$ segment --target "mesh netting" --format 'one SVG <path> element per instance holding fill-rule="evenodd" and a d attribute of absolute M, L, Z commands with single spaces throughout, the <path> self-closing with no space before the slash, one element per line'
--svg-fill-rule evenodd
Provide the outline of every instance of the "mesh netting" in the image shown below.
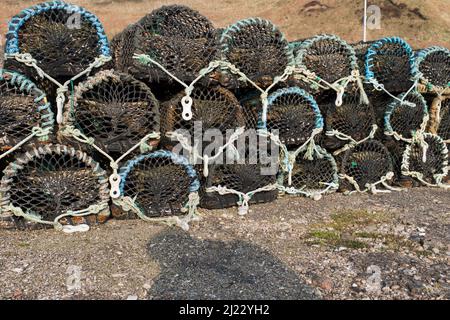
<path fill-rule="evenodd" d="M 245 125 L 246 129 L 258 129 L 259 115 L 262 108 L 261 97 L 261 92 L 257 90 L 252 90 L 247 93 L 242 97 L 240 98 L 239 103 L 241 104 L 244 115 Z"/>
<path fill-rule="evenodd" d="M 439 185 L 442 183 L 442 179 L 448 174 L 448 150 L 446 145 L 442 139 L 438 136 L 427 133 L 423 134 L 423 140 L 414 140 L 411 144 L 407 146 L 403 156 L 402 171 L 404 175 L 416 178 L 424 184 L 435 185 L 435 184 Z"/>
<path fill-rule="evenodd" d="M 352 47 L 347 44 L 346 42 L 334 35 L 319 35 L 304 41 L 301 45 L 296 57 L 296 65 L 305 67 L 319 77 L 331 84 L 343 78 L 350 76 L 353 70 L 358 69 L 355 53 Z"/>
<path fill-rule="evenodd" d="M 115 54 L 120 57 L 120 65 L 127 67 L 129 71 L 139 79 L 143 78 L 155 81 L 170 80 L 167 74 L 162 71 L 158 66 L 150 64 L 145 66 L 139 65 L 139 61 L 132 61 L 133 54 L 146 54 L 158 62 L 166 69 L 182 81 L 189 82 L 195 79 L 198 75 L 200 70 L 204 68 L 217 57 L 218 49 L 215 29 L 209 20 L 198 12 L 187 7 L 178 5 L 161 7 L 142 18 L 136 25 L 125 30 L 121 35 L 117 36 Z"/>
<path fill-rule="evenodd" d="M 303 194 L 314 197 L 323 193 L 335 191 L 338 186 L 338 170 L 335 160 L 332 155 L 327 152 L 322 147 L 316 146 L 311 158 L 305 156 L 306 150 L 299 153 L 293 165 L 291 176 L 291 182 L 289 185 L 289 179 L 287 174 L 283 174 L 283 184 L 287 189 L 287 193 Z"/>
<path fill-rule="evenodd" d="M 437 130 L 437 135 L 441 137 L 446 143 L 450 144 L 450 98 L 448 98 L 442 102 L 439 113 L 439 117 L 440 119 L 439 124 Z"/>
<path fill-rule="evenodd" d="M 99 55 L 109 56 L 108 43 L 101 24 L 95 16 L 84 9 L 61 1 L 55 1 L 36 5 L 25 10 L 11 19 L 7 36 L 6 54 L 26 53 L 36 60 L 37 65 L 57 81 L 62 82 L 73 77 L 89 67 Z M 4 66 L 8 68 L 15 67 L 23 69 L 16 60 L 7 60 Z M 34 70 L 28 70 L 27 75 L 31 72 L 37 78 Z"/>
<path fill-rule="evenodd" d="M 448 88 L 450 85 L 450 50 L 440 47 L 431 47 L 421 51 L 417 54 L 416 63 L 417 63 L 418 69 L 421 74 L 422 81 L 426 86 L 426 90 L 433 90 L 433 87 L 438 87 L 442 89 Z"/>
<path fill-rule="evenodd" d="M 121 183 L 120 188 L 121 196 L 131 199 L 138 215 L 143 215 L 148 218 L 158 218 L 172 216 L 177 216 L 186 214 L 190 194 L 199 190 L 199 183 L 197 179 L 197 175 L 193 168 L 188 164 L 187 160 L 167 151 L 156 151 L 149 154 L 140 156 L 128 162 L 125 166 L 120 169 Z"/>
<path fill-rule="evenodd" d="M 360 41 L 360 42 L 352 44 L 351 45 L 355 52 L 355 57 L 356 55 L 359 70 L 362 72 L 365 70 L 365 60 L 367 52 L 369 48 L 374 42 L 375 41 L 363 42 L 365 41 Z"/>
<path fill-rule="evenodd" d="M 148 134 L 154 132 L 159 132 L 160 128 L 159 113 L 159 104 L 150 90 L 144 83 L 135 80 L 132 76 L 110 70 L 100 72 L 95 76 L 80 84 L 74 89 L 73 98 L 68 103 L 64 116 L 64 125 L 73 127 L 80 130 L 86 136 L 94 139 L 94 143 L 104 151 L 111 155 L 121 155 L 137 144 Z"/>
<path fill-rule="evenodd" d="M 280 89 L 269 96 L 268 101 L 269 102 L 267 110 L 266 123 L 262 119 L 262 110 L 259 112 L 260 116 L 260 128 L 266 129 L 270 132 L 277 130 L 281 143 L 287 146 L 301 146 L 312 136 L 316 129 L 323 128 L 323 120 L 318 106 L 313 97 L 303 90 L 295 86 L 290 88 Z"/>
<path fill-rule="evenodd" d="M 205 208 L 212 209 L 225 208 L 237 205 L 246 206 L 249 204 L 270 202 L 276 199 L 278 192 L 276 188 L 276 177 L 278 170 L 278 148 L 272 148 L 271 140 L 262 136 L 257 136 L 258 141 L 253 141 L 249 138 L 241 136 L 236 145 L 239 152 L 239 160 L 231 163 L 219 164 L 213 164 L 209 166 L 209 173 L 204 182 L 200 205 Z M 267 147 L 267 154 L 260 151 Z M 239 148 L 239 142 L 242 147 L 245 142 L 245 148 Z"/>
<path fill-rule="evenodd" d="M 372 185 L 381 181 L 389 173 L 393 173 L 393 163 L 388 150 L 382 143 L 376 140 L 368 140 L 346 151 L 342 158 L 340 171 L 347 179 L 350 178 L 357 184 L 352 187 L 358 187 L 360 191 L 366 190 Z"/>
<path fill-rule="evenodd" d="M 39 140 L 47 140 L 50 132 L 53 128 L 54 118 L 46 99 L 46 95 L 31 82 L 21 75 L 11 72 L 5 71 L 0 69 L 0 150 L 3 151 L 14 146 L 33 133 L 33 128 L 40 128 L 48 131 L 39 136 Z"/>
<path fill-rule="evenodd" d="M 109 197 L 109 190 L 108 179 L 104 170 L 100 168 L 99 164 L 86 154 L 70 147 L 59 145 L 45 145 L 41 147 L 30 147 L 26 153 L 18 156 L 5 170 L 0 187 L 0 196 L 3 212 L 10 212 L 17 216 L 24 214 L 27 220 L 51 223 L 55 222 L 62 215 L 67 213 L 87 210 L 87 214 L 105 216 L 109 215 L 108 203 Z M 68 216 L 64 220 L 68 223 L 74 223 L 80 220 Z"/>
<path fill-rule="evenodd" d="M 327 111 L 325 125 L 327 137 L 329 137 L 326 142 L 328 147 L 335 150 L 344 147 L 346 144 L 358 142 L 370 136 L 374 130 L 375 116 L 372 106 L 361 103 L 358 95 L 354 94 L 348 94 L 344 96 L 343 103 L 341 106 L 336 106 L 333 100 L 328 102 L 326 109 Z"/>
<path fill-rule="evenodd" d="M 365 69 L 366 79 L 377 83 L 383 85 L 386 90 L 390 92 L 405 92 L 411 88 L 414 80 L 417 75 L 417 71 L 415 67 L 414 53 L 411 47 L 401 38 L 384 38 L 371 45 L 366 54 Z"/>
<path fill-rule="evenodd" d="M 279 76 L 283 74 L 287 66 L 293 63 L 293 56 L 288 43 L 281 31 L 269 21 L 258 18 L 251 18 L 249 19 L 241 20 L 230 26 L 222 33 L 220 41 L 224 58 L 234 65 L 250 79 L 263 87 L 268 85 L 272 82 L 274 77 Z"/>
<path fill-rule="evenodd" d="M 232 92 L 224 88 L 207 88 L 199 87 L 194 89 L 191 95 L 193 101 L 192 110 L 193 116 L 191 120 L 187 121 L 182 118 L 182 110 L 181 99 L 184 95 L 184 93 L 179 94 L 173 99 L 166 103 L 161 109 L 161 131 L 163 135 L 180 130 L 185 130 L 189 133 L 191 138 L 201 138 L 206 131 L 212 129 L 216 129 L 225 137 L 227 130 L 236 129 L 245 125 L 244 117 L 241 106 Z M 201 130 L 196 130 L 197 126 L 201 126 Z"/>
<path fill-rule="evenodd" d="M 428 120 L 428 108 L 425 100 L 422 95 L 417 92 L 412 92 L 405 96 L 407 97 L 403 100 L 414 104 L 415 106 L 410 105 L 406 103 L 403 103 L 398 100 L 394 100 L 387 106 L 384 119 L 385 123 L 385 133 L 388 135 L 393 135 L 400 139 L 411 139 L 416 132 L 420 131 L 424 131 Z M 398 97 L 400 99 L 404 99 L 404 93 Z"/>

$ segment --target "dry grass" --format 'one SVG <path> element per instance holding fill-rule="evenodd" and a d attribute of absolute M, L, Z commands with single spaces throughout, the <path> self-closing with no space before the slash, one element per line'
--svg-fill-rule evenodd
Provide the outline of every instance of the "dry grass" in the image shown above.
<path fill-rule="evenodd" d="M 304 6 L 312 0 L 256 0 L 252 1 L 244 0 L 180 0 L 176 1 L 152 0 L 72 0 L 71 2 L 85 7 L 92 12 L 98 15 L 110 37 L 123 29 L 129 24 L 136 21 L 146 13 L 165 4 L 177 3 L 186 5 L 198 10 L 212 20 L 219 27 L 223 27 L 239 19 L 254 16 L 270 19 L 282 29 L 290 40 L 308 37 L 315 34 L 324 33 L 335 33 L 350 42 L 360 41 L 362 36 L 361 20 L 362 12 L 362 0 L 320 0 L 321 6 L 316 6 L 318 10 L 306 11 Z M 369 39 L 376 39 L 381 37 L 394 35 L 403 37 L 415 47 L 423 47 L 433 45 L 440 45 L 450 47 L 450 0 L 410 0 L 406 1 L 392 0 L 378 0 L 370 2 L 380 5 L 382 12 L 382 29 L 369 32 Z M 3 22 L 0 27 L 0 33 L 5 34 L 7 27 L 6 20 L 27 6 L 43 1 L 29 0 L 2 0 L 2 10 L 0 10 L 0 18 Z"/>

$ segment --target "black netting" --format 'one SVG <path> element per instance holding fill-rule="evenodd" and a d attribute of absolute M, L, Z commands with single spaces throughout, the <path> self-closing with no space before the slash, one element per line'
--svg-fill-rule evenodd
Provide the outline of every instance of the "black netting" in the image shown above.
<path fill-rule="evenodd" d="M 354 67 L 352 64 L 352 59 L 356 59 L 350 51 L 352 49 L 344 42 L 332 36 L 326 36 L 315 39 L 311 39 L 303 43 L 304 48 L 298 51 L 297 63 L 305 66 L 310 71 L 314 72 L 316 75 L 330 83 L 333 83 L 345 77 L 350 76 Z M 306 46 L 304 45 L 311 40 L 311 43 Z"/>
<path fill-rule="evenodd" d="M 421 173 L 425 181 L 432 184 L 436 183 L 435 176 L 444 174 L 444 169 L 447 165 L 448 151 L 444 153 L 444 149 L 446 148 L 445 144 L 439 137 L 428 134 L 424 135 L 424 139 L 427 145 L 424 149 L 424 143 L 418 143 L 418 142 L 411 144 L 410 152 L 407 155 L 407 159 L 409 163 L 409 170 L 407 171 Z M 424 151 L 425 153 L 425 159 L 424 156 Z"/>
<path fill-rule="evenodd" d="M 361 190 L 367 189 L 366 185 L 376 183 L 389 172 L 393 172 L 393 164 L 388 150 L 382 143 L 376 140 L 369 140 L 358 145 L 353 148 L 346 151 L 343 157 L 340 170 L 344 174 L 353 178 Z"/>
<path fill-rule="evenodd" d="M 145 79 L 154 82 L 172 79 L 158 67 L 152 64 L 146 66 L 140 65 L 139 61 L 133 59 L 133 54 L 144 54 L 148 55 L 181 80 L 188 82 L 194 80 L 198 75 L 200 70 L 207 67 L 209 63 L 217 58 L 218 49 L 217 42 L 217 35 L 215 29 L 209 20 L 196 11 L 184 6 L 173 5 L 162 7 L 148 14 L 133 26 L 125 30 L 122 34 L 117 36 L 115 42 L 115 56 L 119 56 L 119 67 L 128 71 L 140 79 Z"/>
<path fill-rule="evenodd" d="M 259 140 L 253 142 L 247 137 L 241 136 L 235 145 L 239 151 L 239 160 L 234 162 L 227 162 L 223 164 L 217 163 L 209 165 L 209 173 L 203 184 L 200 206 L 205 208 L 212 209 L 224 208 L 236 205 L 239 200 L 239 196 L 231 193 L 221 195 L 217 192 L 204 192 L 207 188 L 220 186 L 243 193 L 248 193 L 256 190 L 276 183 L 276 176 L 278 172 L 278 148 L 272 144 L 270 140 L 261 136 L 256 137 Z M 263 203 L 272 201 L 276 199 L 278 193 L 277 189 L 268 191 L 260 191 L 251 196 L 249 203 Z M 267 146 L 266 153 L 260 152 Z M 245 147 L 241 148 L 239 146 L 243 146 L 245 143 Z"/>
<path fill-rule="evenodd" d="M 261 92 L 255 89 L 245 94 L 239 101 L 241 105 L 244 114 L 245 124 L 246 129 L 256 129 L 258 128 L 260 113 L 262 109 L 261 96 Z"/>
<path fill-rule="evenodd" d="M 445 50 L 437 50 L 426 55 L 423 61 L 422 60 L 419 67 L 419 71 L 423 74 L 423 78 L 433 85 L 438 86 L 443 88 L 447 87 L 450 82 L 450 53 Z"/>
<path fill-rule="evenodd" d="M 393 100 L 392 104 L 387 108 L 386 115 L 390 114 L 389 119 L 384 128 L 389 131 L 393 131 L 401 135 L 403 138 L 410 139 L 415 132 L 419 131 L 427 113 L 427 109 L 426 102 L 420 94 L 416 93 L 411 93 L 404 100 L 415 104 L 415 106 L 408 105 L 397 100 Z"/>
<path fill-rule="evenodd" d="M 151 133 L 160 131 L 159 104 L 148 87 L 143 83 L 128 75 L 110 71 L 99 73 L 97 77 L 81 84 L 81 89 L 88 87 L 84 92 L 79 92 L 77 87 L 75 90 L 76 98 L 71 118 L 74 126 L 87 136 L 95 139 L 95 144 L 111 155 L 121 155 L 140 142 L 142 138 Z"/>
<path fill-rule="evenodd" d="M 394 139 L 391 139 L 384 142 L 385 147 L 387 148 L 390 153 L 393 165 L 393 171 L 395 175 L 395 179 L 397 180 L 401 178 L 403 176 L 401 172 L 401 168 L 403 156 L 405 150 L 407 145 L 407 143 L 403 141 L 399 141 Z"/>
<path fill-rule="evenodd" d="M 187 121 L 182 118 L 182 110 L 181 99 L 184 95 L 184 92 L 178 95 L 161 108 L 161 131 L 163 135 L 180 129 L 187 130 L 192 137 L 198 138 L 208 130 L 215 129 L 221 132 L 225 138 L 228 129 L 229 130 L 245 126 L 244 116 L 240 104 L 232 92 L 226 89 L 218 87 L 216 88 L 208 88 L 198 87 L 192 92 L 191 96 L 193 100 L 192 110 L 193 116 L 191 120 Z M 194 130 L 196 125 L 201 125 L 201 130 Z"/>
<path fill-rule="evenodd" d="M 65 10 L 54 9 L 48 10 L 30 18 L 19 30 L 19 48 L 21 53 L 29 53 L 33 58 L 37 60 L 37 65 L 42 68 L 45 72 L 57 80 L 62 82 L 85 70 L 100 54 L 100 46 L 99 37 L 96 29 L 94 25 L 82 15 L 79 16 L 79 25 L 73 18 L 73 14 Z M 17 65 L 17 62 L 7 60 L 5 63 L 6 68 Z M 73 26 L 69 25 L 74 22 Z"/>
<path fill-rule="evenodd" d="M 186 213 L 183 209 L 189 200 L 190 187 L 194 179 L 188 174 L 184 165 L 173 162 L 170 156 L 159 156 L 157 157 L 144 159 L 135 165 L 125 179 L 122 195 L 134 199 L 135 204 L 146 217 L 161 217 L 177 215 L 182 215 Z"/>
<path fill-rule="evenodd" d="M 21 209 L 25 212 L 39 215 L 44 221 L 52 221 L 58 216 L 69 210 L 81 210 L 105 200 L 105 187 L 99 183 L 99 178 L 107 182 L 107 177 L 101 170 L 97 169 L 91 159 L 87 160 L 81 160 L 88 158 L 85 154 L 66 147 L 52 145 L 39 148 L 45 152 L 40 152 L 38 157 L 36 149 L 30 151 L 31 159 L 26 155 L 19 155 L 16 161 L 20 161 L 21 167 L 17 168 L 17 173 L 4 175 L 2 182 L 2 190 L 7 187 L 8 191 L 10 204 Z M 6 170 L 14 170 L 14 166 L 10 165 Z M 108 193 L 106 190 L 106 198 Z"/>
<path fill-rule="evenodd" d="M 374 42 L 375 41 L 363 42 L 365 41 L 360 41 L 360 42 L 352 44 L 351 45 L 353 48 L 355 52 L 358 64 L 359 69 L 361 74 L 363 74 L 365 70 L 365 61 L 367 52 L 369 48 Z"/>
<path fill-rule="evenodd" d="M 442 102 L 439 114 L 440 121 L 438 126 L 437 135 L 441 137 L 442 139 L 446 141 L 450 141 L 450 97 Z"/>
<path fill-rule="evenodd" d="M 12 85 L 9 80 L 11 80 L 11 74 L 4 74 L 0 75 L 0 149 L 4 150 L 14 146 L 32 133 L 32 127 L 42 126 L 43 122 L 51 121 L 51 116 L 42 121 L 42 116 L 51 114 L 49 108 L 40 112 L 37 109 L 45 106 L 45 100 L 42 99 L 37 102 L 34 100 L 42 94 L 37 91 L 27 93 L 20 89 L 20 85 Z"/>
<path fill-rule="evenodd" d="M 375 115 L 371 104 L 367 105 L 360 102 L 360 96 L 353 94 L 348 94 L 344 96 L 342 106 L 335 106 L 335 100 L 331 99 L 326 105 L 327 113 L 325 117 L 325 130 L 331 133 L 334 129 L 356 141 L 360 141 L 368 137 L 373 129 L 373 125 L 376 124 Z M 326 145 L 329 149 L 337 149 L 342 147 L 350 142 L 350 140 L 343 140 L 331 135 L 327 140 Z"/>
<path fill-rule="evenodd" d="M 283 74 L 286 68 L 292 61 L 292 56 L 289 52 L 288 47 L 288 43 L 281 31 L 279 30 L 269 21 L 256 18 L 256 19 L 243 20 L 226 29 L 221 39 L 222 49 L 226 59 L 228 61 L 234 65 L 250 79 L 257 82 L 260 86 L 266 86 L 270 84 L 275 76 L 279 76 Z"/>
<path fill-rule="evenodd" d="M 316 146 L 318 152 L 313 153 L 312 160 L 305 156 L 306 150 L 298 155 L 292 169 L 292 185 L 287 184 L 289 183 L 287 173 L 284 176 L 284 186 L 293 188 L 307 192 L 319 191 L 327 189 L 330 185 L 338 182 L 336 161 L 334 159 L 326 150 Z"/>
<path fill-rule="evenodd" d="M 269 132 L 277 130 L 281 142 L 287 146 L 300 146 L 306 142 L 313 134 L 313 130 L 321 126 L 321 116 L 312 99 L 307 97 L 297 88 L 287 88 L 276 92 L 269 97 L 269 105 L 267 115 L 267 122 L 266 127 Z"/>
<path fill-rule="evenodd" d="M 378 83 L 382 84 L 386 90 L 392 93 L 398 93 L 407 91 L 413 85 L 412 76 L 412 68 L 410 60 L 410 56 L 407 52 L 403 44 L 390 42 L 388 43 L 384 43 L 380 48 L 376 50 L 376 54 L 372 56 L 373 60 L 369 63 L 374 66 L 371 69 Z"/>

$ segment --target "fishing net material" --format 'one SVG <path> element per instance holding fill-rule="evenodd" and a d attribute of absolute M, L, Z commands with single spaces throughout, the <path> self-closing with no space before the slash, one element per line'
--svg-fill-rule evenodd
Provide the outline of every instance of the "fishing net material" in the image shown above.
<path fill-rule="evenodd" d="M 278 149 L 269 138 L 261 135 L 254 136 L 258 141 L 252 141 L 250 137 L 241 136 L 235 144 L 239 154 L 238 160 L 229 158 L 230 162 L 213 164 L 209 166 L 209 173 L 204 182 L 200 205 L 201 207 L 209 209 L 219 209 L 239 205 L 239 215 L 247 214 L 249 204 L 270 202 L 275 200 L 278 194 L 276 180 L 276 176 L 278 172 Z"/>
<path fill-rule="evenodd" d="M 352 44 L 351 45 L 351 46 L 355 52 L 355 57 L 356 55 L 358 66 L 358 68 L 362 74 L 365 69 L 365 61 L 367 52 L 370 47 L 374 42 L 375 41 L 367 41 L 369 42 L 360 41 L 360 42 Z"/>
<path fill-rule="evenodd" d="M 363 192 L 370 191 L 376 193 L 377 191 L 376 187 L 379 183 L 388 188 L 387 181 L 391 180 L 394 176 L 393 169 L 393 163 L 388 150 L 382 143 L 376 140 L 368 140 L 346 151 L 343 156 L 340 167 L 340 174 L 342 179 L 345 179 L 343 183 L 344 187 L 354 189 L 354 191 Z"/>
<path fill-rule="evenodd" d="M 117 157 L 123 154 L 136 145 L 149 134 L 160 132 L 159 104 L 149 88 L 143 83 L 129 75 L 110 70 L 100 72 L 74 88 L 73 95 L 67 104 L 65 109 L 62 133 L 69 128 L 79 130 L 85 136 L 93 140 L 94 144 L 110 155 Z M 158 140 L 146 141 L 148 145 L 157 146 Z M 68 135 L 72 143 L 77 141 L 70 138 L 70 131 Z M 87 147 L 83 143 L 80 147 Z"/>
<path fill-rule="evenodd" d="M 199 188 L 199 183 L 196 172 L 186 159 L 167 151 L 162 150 L 139 156 L 127 162 L 125 166 L 120 169 L 121 183 L 120 188 L 121 198 L 114 199 L 114 203 L 122 207 L 125 212 L 132 212 L 143 220 L 152 221 L 164 221 L 168 222 L 172 221 L 179 225 L 184 221 L 181 226 L 186 224 L 195 216 L 195 208 L 198 202 L 197 192 Z M 182 218 L 173 218 L 183 216 Z"/>
<path fill-rule="evenodd" d="M 271 84 L 274 78 L 283 74 L 287 66 L 292 65 L 294 58 L 288 42 L 281 31 L 274 25 L 270 21 L 258 18 L 250 18 L 237 22 L 225 29 L 220 38 L 220 43 L 222 52 L 224 59 L 234 65 L 250 79 L 255 82 L 260 86 L 265 87 Z"/>
<path fill-rule="evenodd" d="M 450 185 L 443 185 L 443 180 L 448 174 L 448 149 L 441 137 L 428 133 L 424 133 L 422 139 L 414 139 L 411 144 L 407 145 L 403 156 L 402 167 L 402 172 L 405 176 L 409 176 L 415 178 L 425 185 L 432 186 L 441 186 L 446 188 L 450 188 Z"/>
<path fill-rule="evenodd" d="M 217 58 L 218 54 L 217 37 L 215 28 L 209 20 L 198 12 L 185 6 L 175 5 L 162 7 L 143 17 L 136 25 L 125 30 L 113 43 L 120 44 L 115 46 L 115 54 L 118 58 L 119 65 L 125 68 L 139 79 L 146 79 L 153 82 L 172 80 L 159 66 L 152 64 L 140 65 L 139 61 L 133 61 L 133 54 L 146 54 L 159 63 L 168 71 L 182 81 L 189 82 L 198 77 L 200 70 L 207 67 L 209 63 Z"/>
<path fill-rule="evenodd" d="M 64 224 L 92 223 L 96 221 L 103 222 L 109 215 L 109 209 L 108 205 L 109 197 L 108 179 L 104 170 L 100 168 L 99 164 L 85 153 L 68 146 L 47 144 L 42 146 L 29 146 L 26 153 L 19 155 L 4 171 L 0 186 L 0 198 L 2 215 L 10 216 L 17 221 L 38 223 L 60 227 Z"/>
<path fill-rule="evenodd" d="M 34 142 L 41 141 L 47 141 L 53 129 L 54 121 L 54 116 L 47 101 L 46 96 L 35 84 L 21 75 L 0 69 L 0 152 L 7 151 L 29 137 L 34 139 Z"/>
<path fill-rule="evenodd" d="M 413 86 L 418 74 L 415 65 L 415 59 L 413 49 L 403 39 L 395 37 L 391 38 L 384 38 L 372 44 L 367 51 L 365 63 L 365 72 L 366 80 L 370 82 L 377 88 L 381 86 L 387 91 L 391 93 L 407 92 Z"/>
<path fill-rule="evenodd" d="M 298 51 L 295 61 L 297 66 L 304 67 L 315 75 L 331 84 L 336 82 L 351 75 L 353 70 L 358 70 L 357 60 L 353 48 L 344 41 L 338 37 L 333 35 L 319 35 L 302 42 Z"/>
<path fill-rule="evenodd" d="M 286 88 L 280 89 L 270 95 L 268 99 L 268 103 L 267 114 L 264 122 L 263 109 L 259 110 L 259 125 L 260 129 L 265 129 L 269 132 L 276 131 L 280 141 L 284 145 L 289 148 L 299 147 L 303 145 L 323 127 L 323 120 L 318 106 L 314 98 L 305 91 L 297 87 Z"/>
<path fill-rule="evenodd" d="M 41 79 L 35 70 L 30 70 L 12 57 L 16 54 L 25 54 L 30 55 L 37 65 L 48 75 L 60 82 L 64 82 L 88 68 L 100 55 L 109 56 L 108 42 L 102 26 L 96 16 L 80 7 L 60 1 L 53 1 L 32 6 L 11 19 L 9 23 L 9 30 L 6 37 L 6 53 L 11 59 L 5 60 L 5 68 L 18 68 L 24 71 L 35 80 Z"/>
<path fill-rule="evenodd" d="M 325 116 L 325 126 L 327 139 L 325 143 L 329 150 L 335 150 L 335 155 L 369 138 L 373 138 L 377 129 L 375 115 L 371 104 L 368 105 L 361 102 L 359 96 L 355 94 L 346 94 L 343 99 L 342 106 L 336 106 L 333 100 L 329 102 L 326 108 L 327 112 Z"/>
<path fill-rule="evenodd" d="M 393 136 L 398 140 L 406 140 L 408 143 L 415 133 L 420 132 L 424 132 L 429 118 L 428 113 L 428 108 L 425 100 L 421 94 L 414 91 L 405 96 L 405 94 L 401 94 L 398 98 L 409 103 L 403 103 L 398 100 L 394 100 L 387 106 L 384 119 L 385 135 Z"/>
<path fill-rule="evenodd" d="M 281 189 L 290 194 L 300 194 L 319 200 L 323 194 L 333 192 L 337 190 L 339 183 L 338 170 L 336 162 L 332 155 L 330 154 L 324 149 L 316 145 L 314 151 L 311 156 L 306 156 L 306 150 L 302 151 L 296 158 L 294 163 L 293 163 L 291 175 L 283 174 L 281 176 L 282 182 L 284 187 Z"/>
<path fill-rule="evenodd" d="M 421 77 L 419 88 L 422 92 L 431 92 L 440 95 L 447 91 L 450 95 L 450 50 L 446 48 L 434 46 L 420 51 L 418 52 L 416 60 L 417 68 Z"/>
<path fill-rule="evenodd" d="M 166 137 L 162 145 L 172 145 L 187 139 L 187 145 L 183 143 L 183 147 L 188 149 L 190 158 L 203 155 L 204 149 L 208 144 L 197 143 L 197 140 L 202 141 L 205 136 L 209 134 L 218 135 L 223 139 L 232 139 L 227 134 L 239 128 L 243 129 L 245 125 L 244 115 L 242 109 L 238 101 L 232 92 L 224 88 L 219 87 L 207 88 L 199 87 L 194 89 L 191 95 L 193 100 L 192 109 L 193 116 L 191 120 L 187 121 L 183 119 L 182 114 L 183 107 L 181 103 L 182 93 L 166 103 L 161 109 L 161 129 L 162 137 Z M 222 141 L 224 144 L 231 140 Z"/>

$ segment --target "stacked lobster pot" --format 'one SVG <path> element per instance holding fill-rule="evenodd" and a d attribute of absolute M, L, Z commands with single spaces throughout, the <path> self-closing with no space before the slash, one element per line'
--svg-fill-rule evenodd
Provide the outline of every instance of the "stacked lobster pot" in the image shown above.
<path fill-rule="evenodd" d="M 320 35 L 288 42 L 281 31 L 269 21 L 259 18 L 243 19 L 223 29 L 216 29 L 208 19 L 195 10 L 179 5 L 164 6 L 149 13 L 114 37 L 110 46 L 98 17 L 82 8 L 59 0 L 31 6 L 10 20 L 7 36 L 5 70 L 0 70 L 0 224 L 23 229 L 50 226 L 69 232 L 89 230 L 89 225 L 105 222 L 111 215 L 118 219 L 134 219 L 176 225 L 187 230 L 190 222 L 198 219 L 197 207 L 219 209 L 236 206 L 240 215 L 248 214 L 251 205 L 273 201 L 280 195 L 299 195 L 317 200 L 340 189 L 348 194 L 367 192 L 376 193 L 397 190 L 395 182 L 413 182 L 428 186 L 448 188 L 448 145 L 450 141 L 450 50 L 434 46 L 415 53 L 405 41 L 397 37 L 350 45 L 335 35 Z"/>
<path fill-rule="evenodd" d="M 6 225 L 22 228 L 33 228 L 51 226 L 69 232 L 88 229 L 89 225 L 106 221 L 109 215 L 109 185 L 107 173 L 92 155 L 75 146 L 58 142 L 56 133 L 61 129 L 64 103 L 76 84 L 100 68 L 110 60 L 108 43 L 102 27 L 97 18 L 83 8 L 60 1 L 53 1 L 32 6 L 11 19 L 6 39 L 4 67 L 11 71 L 2 70 L 0 77 L 1 124 L 2 128 L 1 146 L 2 178 L 0 185 L 0 218 Z"/>

